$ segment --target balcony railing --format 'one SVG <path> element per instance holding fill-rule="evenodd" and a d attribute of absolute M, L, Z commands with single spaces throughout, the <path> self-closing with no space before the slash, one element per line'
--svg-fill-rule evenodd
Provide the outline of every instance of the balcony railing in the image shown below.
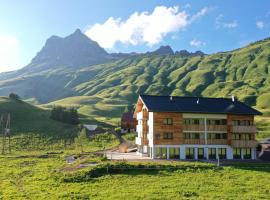
<path fill-rule="evenodd" d="M 205 126 L 203 125 L 194 125 L 196 124 L 190 125 L 184 124 L 183 126 L 183 130 L 186 131 L 203 131 L 204 133 L 205 129 Z M 227 125 L 208 125 L 206 126 L 207 130 L 208 131 L 222 131 L 227 132 Z"/>
<path fill-rule="evenodd" d="M 139 132 L 143 132 L 143 125 L 139 125 L 141 124 L 137 125 L 136 126 L 136 131 Z"/>
<path fill-rule="evenodd" d="M 148 112 L 140 112 L 138 113 L 137 114 L 137 120 L 148 119 Z"/>
<path fill-rule="evenodd" d="M 138 114 L 137 112 L 137 120 L 139 120 L 143 119 L 143 112 L 139 112 Z"/>
<path fill-rule="evenodd" d="M 225 139 L 207 139 L 207 144 L 220 145 L 224 145 L 228 144 L 227 140 Z M 184 144 L 205 144 L 205 140 L 203 139 L 184 139 Z"/>
<path fill-rule="evenodd" d="M 136 137 L 135 139 L 135 143 L 138 145 L 147 145 L 148 143 L 148 139 L 146 138 L 140 137 Z"/>
<path fill-rule="evenodd" d="M 252 148 L 257 146 L 258 142 L 255 140 L 232 140 L 231 142 L 231 146 L 234 147 L 247 147 Z"/>
<path fill-rule="evenodd" d="M 142 138 L 140 137 L 136 137 L 135 140 L 135 144 L 140 145 L 142 145 Z"/>
<path fill-rule="evenodd" d="M 235 133 L 256 133 L 256 126 L 232 126 L 232 132 Z"/>
<path fill-rule="evenodd" d="M 225 139 L 207 139 L 207 144 L 220 145 L 224 145 L 228 144 L 228 141 Z"/>
<path fill-rule="evenodd" d="M 227 132 L 227 125 L 207 125 L 207 130 L 210 131 L 222 131 Z"/>
<path fill-rule="evenodd" d="M 140 125 L 136 125 L 136 131 L 142 133 L 147 133 L 149 128 L 148 129 L 148 125 L 144 124 L 145 125 L 138 124 Z"/>
<path fill-rule="evenodd" d="M 185 124 L 183 126 L 183 130 L 186 131 L 204 131 L 205 130 L 205 126 L 203 125 L 199 125 L 191 124 L 193 125 Z"/>
<path fill-rule="evenodd" d="M 205 140 L 201 139 L 184 139 L 184 144 L 205 144 Z"/>

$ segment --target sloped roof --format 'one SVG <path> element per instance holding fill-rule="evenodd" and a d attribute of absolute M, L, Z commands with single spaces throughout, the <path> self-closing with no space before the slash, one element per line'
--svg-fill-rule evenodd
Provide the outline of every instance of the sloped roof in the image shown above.
<path fill-rule="evenodd" d="M 237 100 L 232 101 L 232 99 L 226 98 L 216 98 L 190 97 L 168 96 L 160 96 L 144 95 L 140 95 L 141 99 L 149 111 L 156 112 L 171 112 L 194 113 L 201 113 L 224 114 L 231 114 L 254 115 L 261 115 L 262 113 L 241 102 Z"/>

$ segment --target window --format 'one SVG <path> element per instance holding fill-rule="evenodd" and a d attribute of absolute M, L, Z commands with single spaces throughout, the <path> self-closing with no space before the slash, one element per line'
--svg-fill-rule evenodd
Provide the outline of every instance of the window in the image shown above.
<path fill-rule="evenodd" d="M 225 133 L 208 133 L 207 137 L 209 138 L 207 139 L 227 139 L 227 134 Z"/>
<path fill-rule="evenodd" d="M 186 159 L 194 159 L 194 148 L 187 148 L 185 149 L 186 151 Z"/>
<path fill-rule="evenodd" d="M 173 133 L 164 133 L 163 138 L 164 139 L 173 139 Z"/>
<path fill-rule="evenodd" d="M 171 118 L 167 118 L 163 119 L 163 124 L 166 125 L 172 125 L 173 123 L 173 119 Z"/>
<path fill-rule="evenodd" d="M 169 158 L 172 159 L 179 159 L 180 157 L 180 149 L 178 148 L 169 148 Z"/>
<path fill-rule="evenodd" d="M 203 125 L 204 123 L 204 119 L 184 119 L 184 124 L 187 125 Z"/>
<path fill-rule="evenodd" d="M 216 148 L 208 148 L 208 155 L 209 159 L 216 159 Z"/>
<path fill-rule="evenodd" d="M 251 148 L 243 148 L 242 150 L 243 154 L 243 158 L 246 159 L 251 159 Z"/>
<path fill-rule="evenodd" d="M 198 159 L 204 159 L 205 158 L 204 155 L 204 148 L 198 148 Z"/>
<path fill-rule="evenodd" d="M 233 151 L 233 159 L 241 159 L 241 148 L 234 148 Z"/>
<path fill-rule="evenodd" d="M 242 135 L 241 139 L 244 140 L 251 140 L 251 134 L 242 134 Z"/>
<path fill-rule="evenodd" d="M 232 134 L 232 139 L 235 140 L 240 140 L 240 134 Z"/>
<path fill-rule="evenodd" d="M 161 158 L 166 159 L 167 157 L 167 148 L 165 147 L 155 147 L 155 157 L 157 158 Z"/>
<path fill-rule="evenodd" d="M 160 138 L 160 134 L 158 133 L 156 134 L 155 135 L 155 139 L 159 140 Z"/>
<path fill-rule="evenodd" d="M 220 159 L 226 159 L 226 148 L 219 148 L 218 150 L 218 154 Z"/>

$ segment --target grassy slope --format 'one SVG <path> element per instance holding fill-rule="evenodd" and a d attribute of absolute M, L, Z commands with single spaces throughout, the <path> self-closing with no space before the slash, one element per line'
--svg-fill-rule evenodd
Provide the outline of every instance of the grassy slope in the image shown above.
<path fill-rule="evenodd" d="M 211 166 L 208 164 L 177 162 L 176 166 L 187 166 L 186 170 L 179 170 L 175 171 L 167 170 L 147 170 L 133 169 L 121 173 L 109 175 L 104 175 L 98 178 L 87 179 L 87 172 L 91 167 L 82 170 L 74 169 L 78 172 L 71 171 L 66 173 L 74 174 L 74 181 L 68 182 L 62 180 L 68 176 L 61 175 L 64 170 L 72 167 L 64 164 L 64 160 L 62 155 L 52 155 L 46 158 L 32 156 L 24 157 L 0 157 L 0 168 L 1 172 L 0 179 L 0 199 L 47 199 L 49 195 L 51 199 L 152 199 L 251 199 L 268 199 L 270 195 L 270 184 L 269 180 L 270 176 L 270 169 L 267 164 L 263 165 L 264 168 L 253 168 L 251 164 L 248 169 L 240 169 L 244 166 L 226 167 L 219 169 L 204 169 L 203 166 Z M 198 168 L 193 168 L 195 164 Z"/>
<path fill-rule="evenodd" d="M 72 72 L 62 68 L 50 70 L 47 72 L 26 75 L 12 79 L 0 81 L 0 93 L 7 93 L 11 90 L 18 93 L 23 97 L 28 99 L 37 100 L 41 102 L 55 101 L 45 106 L 50 106 L 54 104 L 78 107 L 80 113 L 90 120 L 94 119 L 115 124 L 119 123 L 119 118 L 126 105 L 135 103 L 139 94 L 143 93 L 161 95 L 183 95 L 200 96 L 227 97 L 233 94 L 243 101 L 269 113 L 270 78 L 269 74 L 270 39 L 266 39 L 236 50 L 204 56 L 188 57 L 183 57 L 176 55 L 165 56 L 151 55 L 144 55 L 93 66 Z M 57 100 L 66 97 L 68 97 L 62 100 Z"/>
<path fill-rule="evenodd" d="M 0 114 L 4 114 L 6 118 L 8 112 L 11 114 L 11 129 L 13 135 L 24 134 L 35 134 L 48 136 L 53 137 L 66 137 L 72 135 L 74 135 L 75 131 L 75 126 L 62 123 L 49 119 L 50 112 L 37 107 L 31 105 L 22 101 L 11 100 L 11 99 L 4 97 L 0 97 Z"/>
<path fill-rule="evenodd" d="M 76 73 L 76 78 L 69 84 L 74 85 L 75 93 L 86 96 L 76 96 L 50 103 L 51 104 L 62 104 L 67 106 L 71 105 L 79 107 L 79 111 L 84 114 L 100 120 L 107 121 L 114 123 L 118 122 L 121 113 L 127 104 L 134 104 L 137 99 L 138 94 L 143 93 L 161 95 L 190 95 L 222 97 L 227 97 L 232 94 L 236 95 L 239 99 L 251 105 L 257 105 L 257 108 L 268 115 L 270 107 L 269 103 L 270 85 L 269 66 L 270 40 L 268 39 L 231 52 L 220 53 L 203 57 L 156 56 L 144 56 L 126 59 L 107 64 L 100 65 L 84 69 Z M 269 132 L 262 133 L 264 128 L 259 127 L 260 132 L 260 136 L 270 136 Z M 266 122 L 265 118 L 258 118 L 259 126 Z M 82 83 L 79 81 L 84 77 Z M 84 78 L 88 76 L 88 81 Z"/>

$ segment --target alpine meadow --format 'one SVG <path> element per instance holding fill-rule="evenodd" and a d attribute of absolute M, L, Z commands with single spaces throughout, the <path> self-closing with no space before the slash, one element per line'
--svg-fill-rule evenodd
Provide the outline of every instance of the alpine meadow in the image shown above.
<path fill-rule="evenodd" d="M 0 2 L 0 199 L 118 199 L 208 199 L 270 199 L 270 40 L 269 33 L 270 5 L 267 0 L 259 2 L 234 1 L 218 2 L 209 0 L 201 2 L 189 1 L 129 1 L 117 0 L 113 2 L 106 0 L 86 2 L 58 1 L 35 2 L 31 0 L 24 2 Z"/>

